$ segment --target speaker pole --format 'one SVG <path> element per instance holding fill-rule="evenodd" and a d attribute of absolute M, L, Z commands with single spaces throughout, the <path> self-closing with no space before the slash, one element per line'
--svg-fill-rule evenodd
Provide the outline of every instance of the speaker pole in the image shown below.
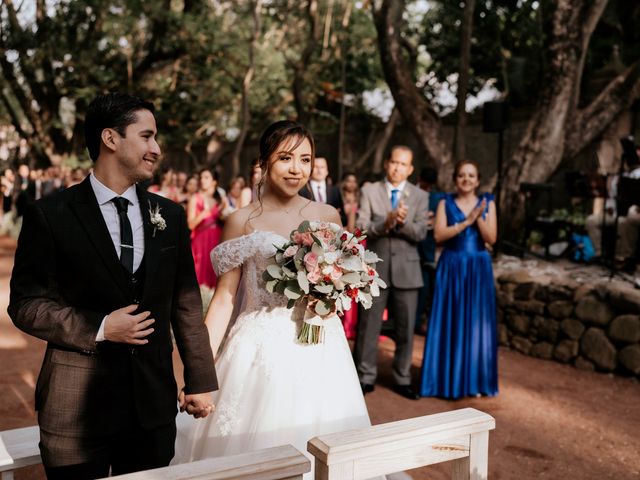
<path fill-rule="evenodd" d="M 496 216 L 497 220 L 501 218 L 501 209 L 500 204 L 502 183 L 503 165 L 503 157 L 504 135 L 504 129 L 501 129 L 498 133 L 497 169 L 496 192 L 495 196 Z M 496 254 L 500 251 L 501 237 L 499 234 L 497 237 L 495 252 Z"/>
<path fill-rule="evenodd" d="M 504 131 L 508 125 L 508 116 L 507 107 L 504 101 L 489 101 L 484 104 L 483 109 L 483 131 L 487 133 L 498 133 L 497 162 L 497 174 L 495 200 L 496 210 L 496 215 L 499 222 L 500 217 L 500 201 L 502 184 L 504 140 Z M 501 238 L 499 234 L 494 253 L 496 253 L 500 250 Z"/>

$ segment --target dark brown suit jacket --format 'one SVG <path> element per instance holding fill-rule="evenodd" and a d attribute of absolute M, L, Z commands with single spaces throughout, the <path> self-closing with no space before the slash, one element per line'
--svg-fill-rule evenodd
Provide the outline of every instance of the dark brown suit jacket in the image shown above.
<path fill-rule="evenodd" d="M 9 313 L 16 326 L 30 334 L 47 341 L 48 345 L 36 389 L 36 402 L 41 430 L 65 437 L 97 437 L 115 432 L 134 415 L 143 427 L 152 428 L 174 422 L 177 409 L 177 388 L 173 372 L 171 327 L 185 367 L 184 374 L 187 393 L 204 393 L 218 388 L 208 334 L 202 319 L 202 304 L 195 274 L 184 210 L 177 204 L 139 188 L 137 192 L 142 211 L 145 241 L 143 290 L 139 299 L 134 298 L 130 280 L 121 266 L 88 178 L 80 184 L 41 200 L 28 208 L 19 240 L 11 282 Z M 131 304 L 139 300 L 141 311 L 150 311 L 155 321 L 148 345 L 138 346 L 95 341 L 99 327 L 106 314 Z M 167 225 L 165 230 L 155 232 L 150 222 L 149 203 L 159 206 Z"/>

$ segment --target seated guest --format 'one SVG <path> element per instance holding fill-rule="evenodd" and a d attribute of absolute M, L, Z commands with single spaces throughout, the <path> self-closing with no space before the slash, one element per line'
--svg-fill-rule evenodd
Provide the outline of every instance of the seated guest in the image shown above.
<path fill-rule="evenodd" d="M 619 176 L 615 175 L 608 178 L 608 196 L 605 200 L 603 211 L 595 211 L 585 219 L 585 227 L 591 239 L 597 256 L 602 256 L 602 225 L 611 226 L 615 223 L 617 212 L 617 204 Z M 615 258 L 621 261 L 629 259 L 635 256 L 635 251 L 640 225 L 640 213 L 635 205 L 625 212 L 619 212 Z M 640 179 L 640 163 L 637 157 L 623 156 L 627 168 L 622 176 L 633 179 Z M 596 203 L 593 210 L 596 210 Z"/>

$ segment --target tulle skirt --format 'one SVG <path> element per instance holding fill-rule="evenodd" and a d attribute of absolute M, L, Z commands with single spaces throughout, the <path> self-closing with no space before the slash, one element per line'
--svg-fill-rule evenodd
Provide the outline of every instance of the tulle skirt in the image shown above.
<path fill-rule="evenodd" d="M 336 317 L 325 321 L 325 342 L 317 345 L 303 345 L 295 341 L 302 318 L 300 311 L 276 308 L 269 310 L 265 309 L 240 316 L 233 327 L 216 364 L 220 389 L 214 394 L 215 412 L 205 419 L 195 419 L 181 412 L 177 418 L 178 431 L 174 463 L 182 463 L 205 458 L 232 455 L 287 444 L 291 444 L 305 454 L 308 440 L 315 436 L 369 426 L 370 422 L 350 350 L 340 320 Z M 314 478 L 311 473 L 304 478 Z"/>

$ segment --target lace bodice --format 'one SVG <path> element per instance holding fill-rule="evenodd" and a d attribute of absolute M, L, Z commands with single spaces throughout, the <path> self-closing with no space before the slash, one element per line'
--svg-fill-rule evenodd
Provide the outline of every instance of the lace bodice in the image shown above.
<path fill-rule="evenodd" d="M 211 259 L 215 271 L 218 276 L 242 265 L 242 283 L 241 287 L 244 292 L 244 311 L 254 311 L 263 308 L 272 309 L 270 308 L 286 307 L 287 301 L 286 297 L 282 295 L 269 293 L 262 278 L 262 273 L 271 262 L 276 252 L 275 245 L 282 245 L 288 240 L 275 232 L 263 231 L 256 231 L 250 234 L 229 240 L 218 245 L 211 253 Z"/>

